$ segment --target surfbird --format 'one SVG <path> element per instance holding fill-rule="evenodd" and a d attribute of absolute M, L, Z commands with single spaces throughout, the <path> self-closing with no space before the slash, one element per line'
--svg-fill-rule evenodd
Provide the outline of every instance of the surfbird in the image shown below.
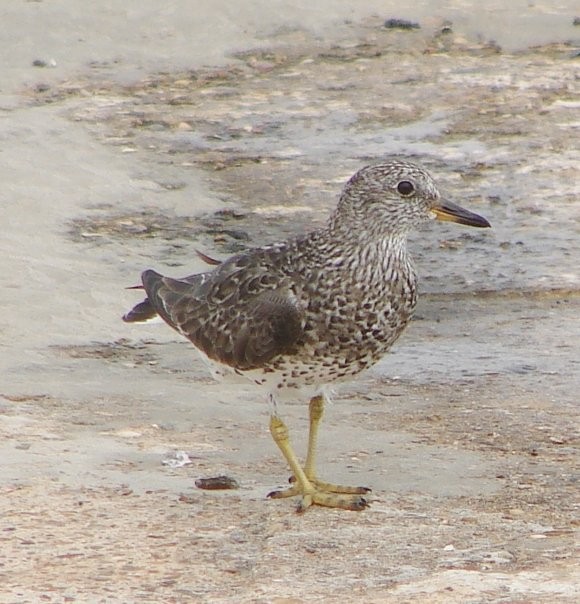
<path fill-rule="evenodd" d="M 324 226 L 283 242 L 251 249 L 230 258 L 206 272 L 179 279 L 168 278 L 150 269 L 141 274 L 147 298 L 123 317 L 126 322 L 140 321 L 156 314 L 185 337 L 221 372 L 243 375 L 265 390 L 272 405 L 270 431 L 292 472 L 290 488 L 270 493 L 273 498 L 299 496 L 299 512 L 314 504 L 358 511 L 368 506 L 368 488 L 337 485 L 318 480 L 315 468 L 317 435 L 329 384 L 350 378 L 377 362 L 389 349 L 411 319 L 417 298 L 417 275 L 407 251 L 407 233 L 432 218 L 475 227 L 490 227 L 486 219 L 442 198 L 431 176 L 422 168 L 405 160 L 393 159 L 362 168 L 345 184 L 336 209 Z M 288 429 L 278 414 L 277 397 L 294 392 L 309 397 L 309 435 L 305 464 L 301 464 L 290 443 Z"/>

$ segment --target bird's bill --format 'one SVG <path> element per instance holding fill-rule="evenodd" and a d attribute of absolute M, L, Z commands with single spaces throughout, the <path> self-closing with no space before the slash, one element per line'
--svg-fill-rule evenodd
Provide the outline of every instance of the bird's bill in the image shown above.
<path fill-rule="evenodd" d="M 447 200 L 442 200 L 432 208 L 437 220 L 448 221 L 470 226 L 483 228 L 491 226 L 489 222 L 483 217 L 467 210 L 458 205 Z"/>

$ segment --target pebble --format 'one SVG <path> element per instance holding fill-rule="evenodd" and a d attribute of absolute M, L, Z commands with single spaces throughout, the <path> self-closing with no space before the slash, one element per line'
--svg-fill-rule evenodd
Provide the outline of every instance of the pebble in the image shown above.
<path fill-rule="evenodd" d="M 393 18 L 387 19 L 384 23 L 384 28 L 389 29 L 400 29 L 407 30 L 416 29 L 420 29 L 420 25 L 418 23 L 402 19 Z"/>
<path fill-rule="evenodd" d="M 215 490 L 238 489 L 239 485 L 237 481 L 233 478 L 224 475 L 220 476 L 207 478 L 196 479 L 195 484 L 198 488 L 208 490 Z"/>

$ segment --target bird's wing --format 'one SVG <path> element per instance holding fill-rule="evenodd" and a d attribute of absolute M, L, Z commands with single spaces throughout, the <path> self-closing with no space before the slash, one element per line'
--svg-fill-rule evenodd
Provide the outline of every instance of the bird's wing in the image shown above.
<path fill-rule="evenodd" d="M 161 276 L 153 271 L 143 273 L 143 283 L 151 305 L 168 324 L 185 336 L 210 358 L 240 370 L 261 368 L 277 355 L 291 351 L 304 331 L 302 307 L 287 284 L 281 283 L 266 272 L 246 271 L 225 263 L 214 272 L 198 275 L 198 279 L 177 280 Z"/>

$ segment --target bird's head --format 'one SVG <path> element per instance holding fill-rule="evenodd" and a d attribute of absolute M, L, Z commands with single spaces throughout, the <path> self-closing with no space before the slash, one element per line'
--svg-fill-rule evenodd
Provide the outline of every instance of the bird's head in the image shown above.
<path fill-rule="evenodd" d="M 396 159 L 365 167 L 358 171 L 346 184 L 332 220 L 334 224 L 349 224 L 351 228 L 376 231 L 377 229 L 385 233 L 405 234 L 426 220 L 435 219 L 454 222 L 475 227 L 490 227 L 489 222 L 484 218 L 442 198 L 431 176 L 422 168 L 410 162 Z"/>

